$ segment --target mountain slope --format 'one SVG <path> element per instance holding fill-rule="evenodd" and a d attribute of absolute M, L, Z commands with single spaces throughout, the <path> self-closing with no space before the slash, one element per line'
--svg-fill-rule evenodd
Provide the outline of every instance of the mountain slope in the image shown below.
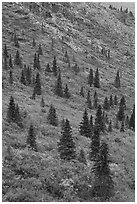
<path fill-rule="evenodd" d="M 40 75 L 42 86 L 42 92 L 45 102 L 44 114 L 40 106 L 41 96 L 36 96 L 36 100 L 29 99 L 33 91 L 33 86 L 25 86 L 20 83 L 21 69 L 15 65 L 13 71 L 13 85 L 8 84 L 9 70 L 3 70 L 2 76 L 4 85 L 2 101 L 3 109 L 3 158 L 5 157 L 8 145 L 11 144 L 14 161 L 17 165 L 17 169 L 22 168 L 23 164 L 21 158 L 24 158 L 25 164 L 30 171 L 35 171 L 28 184 L 26 179 L 22 180 L 16 174 L 10 182 L 10 188 L 5 187 L 3 197 L 3 201 L 18 201 L 21 196 L 25 196 L 30 187 L 31 179 L 33 179 L 32 183 L 37 186 L 40 195 L 35 195 L 35 187 L 31 189 L 30 200 L 34 197 L 34 201 L 64 201 L 69 200 L 71 196 L 64 195 L 60 198 L 58 194 L 54 195 L 45 188 L 41 189 L 44 184 L 43 180 L 48 178 L 51 185 L 53 171 L 54 172 L 62 171 L 62 175 L 57 175 L 56 185 L 56 191 L 59 187 L 57 183 L 61 183 L 61 180 L 65 174 L 63 174 L 63 169 L 69 169 L 69 173 L 74 174 L 72 178 L 76 180 L 77 175 L 75 171 L 79 171 L 79 179 L 83 174 L 83 168 L 85 168 L 85 174 L 88 176 L 92 166 L 90 163 L 87 167 L 79 166 L 81 164 L 65 164 L 59 160 L 57 148 L 57 142 L 60 136 L 61 128 L 61 121 L 64 117 L 69 119 L 72 127 L 74 139 L 77 147 L 77 154 L 82 147 L 88 159 L 90 140 L 79 135 L 79 123 L 81 122 L 85 106 L 86 98 L 80 97 L 79 92 L 82 85 L 86 96 L 90 89 L 92 101 L 95 89 L 97 91 L 100 103 L 102 104 L 106 96 L 117 95 L 119 100 L 124 94 L 126 101 L 127 108 L 125 114 L 130 116 L 135 99 L 134 100 L 135 75 L 134 71 L 135 67 L 135 34 L 134 19 L 127 14 L 122 14 L 118 11 L 114 11 L 106 8 L 97 3 L 69 3 L 36 3 L 3 3 L 2 8 L 2 37 L 3 47 L 6 42 L 9 53 L 14 57 L 17 49 L 11 40 L 12 35 L 16 32 L 18 37 L 20 46 L 19 50 L 22 58 L 23 64 L 33 66 L 34 53 L 37 52 L 39 43 L 42 45 L 43 54 L 40 58 L 41 68 Z M 134 132 L 128 129 L 123 133 L 114 128 L 112 133 L 108 133 L 101 135 L 102 140 L 106 140 L 109 145 L 111 160 L 112 160 L 111 167 L 114 175 L 116 194 L 112 201 L 134 201 Z M 67 83 L 71 94 L 70 99 L 61 98 L 54 94 L 54 88 L 56 80 L 52 73 L 45 74 L 45 69 L 48 62 L 52 66 L 53 56 L 57 56 L 57 65 L 61 71 L 63 86 Z M 27 113 L 27 117 L 24 120 L 24 130 L 20 129 L 16 124 L 9 124 L 6 119 L 7 109 L 11 94 L 21 109 Z M 30 123 L 34 124 L 37 137 L 38 149 L 38 153 L 29 152 L 25 147 L 26 139 Z M 95 73 L 97 67 L 99 68 L 101 88 L 90 87 L 87 83 L 87 76 L 91 67 Z M 51 103 L 55 106 L 59 121 L 59 127 L 54 127 L 48 124 L 47 119 L 47 114 Z M 121 78 L 121 86 L 118 90 L 113 86 L 117 70 L 120 70 Z M 118 108 L 116 107 L 108 112 L 108 117 L 114 121 Z M 110 60 L 100 53 L 100 48 L 110 49 Z M 64 61 L 64 56 L 66 49 L 70 59 L 70 68 Z M 81 70 L 76 76 L 72 68 L 76 62 Z M 7 166 L 4 170 L 4 181 L 7 182 L 6 173 L 11 169 Z M 89 115 L 92 114 L 95 120 L 96 110 L 88 110 Z M 71 201 L 85 200 L 79 196 L 75 198 L 74 195 Z M 36 46 L 32 47 L 32 41 L 34 37 L 36 41 Z M 123 15 L 125 16 L 127 22 L 123 23 Z M 18 186 L 14 190 L 12 182 Z M 32 169 L 28 166 L 33 160 Z M 36 75 L 37 70 L 33 70 L 33 75 Z M 52 17 L 45 17 L 50 13 Z M 42 23 L 44 31 L 41 31 Z M 130 53 L 126 57 L 126 51 Z M 20 187 L 25 184 L 28 187 Z M 51 45 L 53 42 L 53 50 Z"/>

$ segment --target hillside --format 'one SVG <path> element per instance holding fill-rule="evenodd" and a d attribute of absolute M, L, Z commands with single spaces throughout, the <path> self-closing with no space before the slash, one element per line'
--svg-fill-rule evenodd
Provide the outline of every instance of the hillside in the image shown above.
<path fill-rule="evenodd" d="M 10 69 L 2 69 L 2 76 L 3 87 L 2 92 L 2 120 L 3 156 L 3 201 L 8 202 L 29 202 L 94 201 L 99 201 L 99 198 L 95 199 L 90 194 L 90 184 L 92 187 L 93 176 L 91 172 L 93 165 L 88 156 L 90 145 L 90 139 L 80 135 L 79 130 L 79 125 L 82 119 L 86 103 L 87 92 L 90 90 L 91 100 L 93 103 L 94 93 L 97 91 L 99 102 L 102 106 L 106 96 L 109 98 L 111 94 L 118 97 L 118 103 L 123 95 L 126 101 L 126 106 L 125 115 L 130 117 L 135 101 L 135 19 L 127 13 L 116 10 L 112 10 L 98 3 L 34 3 L 2 3 L 2 36 L 3 50 L 6 43 L 6 47 L 14 62 L 16 51 L 19 50 L 23 65 L 20 67 L 14 64 L 12 71 L 13 77 L 13 83 L 9 84 L 9 75 Z M 120 106 L 115 106 L 107 112 L 109 120 L 112 120 L 113 132 L 106 132 L 100 135 L 102 141 L 106 141 L 109 147 L 110 159 L 111 160 L 110 167 L 115 185 L 115 195 L 108 201 L 115 202 L 133 202 L 135 198 L 135 132 L 130 129 L 126 128 L 124 133 L 114 127 L 115 119 Z M 87 161 L 87 166 L 76 160 L 71 162 L 64 162 L 60 160 L 57 145 L 61 135 L 61 122 L 63 118 L 68 118 L 72 129 L 72 133 L 76 146 L 76 153 L 79 154 L 80 149 L 84 150 Z M 41 68 L 39 71 L 42 89 L 42 94 L 36 96 L 35 100 L 31 99 L 34 87 L 33 83 L 26 86 L 20 83 L 21 72 L 24 65 L 31 67 L 32 73 L 32 78 L 37 75 L 38 70 L 33 68 L 34 56 L 37 51 L 40 43 L 41 44 L 43 55 L 39 55 Z M 52 68 L 54 56 L 56 56 L 58 69 L 60 68 L 63 87 L 67 84 L 69 88 L 71 95 L 69 99 L 57 96 L 54 92 L 56 78 L 52 72 L 44 73 L 48 62 Z M 23 128 L 21 128 L 15 123 L 9 123 L 7 120 L 7 111 L 11 95 L 19 106 L 22 115 L 26 115 L 23 119 Z M 26 145 L 26 140 L 30 124 L 34 124 L 35 130 L 38 152 L 30 151 Z M 94 75 L 98 67 L 100 80 L 100 88 L 90 87 L 87 81 L 90 69 L 92 67 Z M 55 106 L 59 124 L 57 127 L 49 124 L 47 118 L 48 112 L 51 104 Z M 114 85 L 114 80 L 119 69 L 121 86 L 117 89 Z M 87 109 L 89 117 L 91 113 L 95 122 L 96 109 Z M 14 45 L 13 38 L 15 32 L 18 38 L 19 48 Z M 102 48 L 106 51 L 110 50 L 110 59 L 101 53 Z M 68 53 L 70 64 L 66 63 L 64 58 L 66 50 Z M 40 105 L 42 95 L 46 104 L 43 109 Z M 81 97 L 79 93 L 82 86 L 84 90 L 85 97 Z M 79 72 L 75 74 L 74 67 L 76 63 L 79 68 Z M 31 45 L 34 38 L 36 42 L 36 46 Z M 73 185 L 68 184 L 71 178 Z M 9 162 L 5 159 L 10 156 Z"/>

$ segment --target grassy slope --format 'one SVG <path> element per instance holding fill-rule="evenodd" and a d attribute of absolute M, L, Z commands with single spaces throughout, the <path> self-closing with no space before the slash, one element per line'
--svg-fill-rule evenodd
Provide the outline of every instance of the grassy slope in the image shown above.
<path fill-rule="evenodd" d="M 60 122 L 63 117 L 67 117 L 70 121 L 73 129 L 73 133 L 77 147 L 83 147 L 88 154 L 89 140 L 80 136 L 78 130 L 78 126 L 82 118 L 83 111 L 85 107 L 85 99 L 79 96 L 79 91 L 81 86 L 85 86 L 85 94 L 90 89 L 92 99 L 95 88 L 90 88 L 87 84 L 87 71 L 91 66 L 95 72 L 97 66 L 99 68 L 101 83 L 101 88 L 97 90 L 99 97 L 100 103 L 104 102 L 104 97 L 117 94 L 119 99 L 125 94 L 127 105 L 127 109 L 126 113 L 130 115 L 134 102 L 134 24 L 130 27 L 123 24 L 116 18 L 119 14 L 115 11 L 111 11 L 95 3 L 79 4 L 71 3 L 71 13 L 77 18 L 83 18 L 84 22 L 79 25 L 76 20 L 73 24 L 67 19 L 59 17 L 55 18 L 56 14 L 53 14 L 53 19 L 44 21 L 45 31 L 43 35 L 40 30 L 43 19 L 29 12 L 26 7 L 22 7 L 18 4 L 3 3 L 3 46 L 6 42 L 10 54 L 14 57 L 16 49 L 11 41 L 11 34 L 15 29 L 19 37 L 24 39 L 20 41 L 20 51 L 24 64 L 32 65 L 34 54 L 38 47 L 39 42 L 42 44 L 43 54 L 40 58 L 42 70 L 41 72 L 42 90 L 46 105 L 46 113 L 42 113 L 40 105 L 41 97 L 37 97 L 34 102 L 29 98 L 32 94 L 32 87 L 26 87 L 20 84 L 19 81 L 21 70 L 16 66 L 13 71 L 14 83 L 12 86 L 8 83 L 8 71 L 3 70 L 3 75 L 5 86 L 3 90 L 3 153 L 8 143 L 14 144 L 19 143 L 24 144 L 30 122 L 36 125 L 37 141 L 39 145 L 39 151 L 46 154 L 48 152 L 52 157 L 56 156 L 56 144 L 60 134 L 60 127 L 53 127 L 48 125 L 46 120 L 48 109 L 52 102 L 56 108 Z M 117 186 L 121 195 L 121 200 L 128 201 L 134 201 L 134 192 L 130 187 L 134 179 L 134 132 L 128 130 L 124 133 L 120 133 L 118 130 L 114 129 L 113 133 L 101 136 L 108 142 L 113 163 L 117 164 L 119 169 L 118 173 L 115 177 Z M 54 76 L 50 74 L 46 76 L 43 74 L 47 62 L 51 63 L 55 54 L 57 57 L 57 63 L 62 72 L 63 85 L 67 82 L 72 94 L 71 99 L 68 100 L 60 98 L 54 95 L 53 91 L 55 80 Z M 7 124 L 6 117 L 7 106 L 9 102 L 10 95 L 12 95 L 21 108 L 26 110 L 28 114 L 23 132 L 18 127 Z M 80 72 L 76 77 L 71 70 L 68 70 L 67 66 L 63 61 L 64 52 L 62 47 L 68 50 L 71 63 L 73 54 L 80 68 Z M 94 52 L 93 45 L 97 43 L 110 48 L 111 52 L 111 59 L 107 60 L 98 53 Z M 113 82 L 118 68 L 122 71 L 121 87 L 118 91 L 113 85 Z M 113 119 L 118 109 L 118 107 L 108 112 L 109 118 Z M 51 37 L 54 38 L 55 47 L 53 53 L 51 50 Z M 36 49 L 32 47 L 32 39 L 34 35 L 37 43 Z M 124 54 L 128 49 L 133 57 L 127 59 Z M 69 40 L 63 43 L 60 36 L 67 36 Z M 115 143 L 115 138 L 120 138 L 120 143 Z M 114 47 L 114 40 L 117 39 L 117 47 Z M 88 112 L 95 115 L 95 109 Z M 70 28 L 69 35 L 66 35 L 68 27 Z M 84 50 L 88 51 L 87 58 Z M 20 11 L 26 11 L 25 15 Z M 21 33 L 25 30 L 25 36 Z M 87 25 L 90 24 L 90 31 Z"/>

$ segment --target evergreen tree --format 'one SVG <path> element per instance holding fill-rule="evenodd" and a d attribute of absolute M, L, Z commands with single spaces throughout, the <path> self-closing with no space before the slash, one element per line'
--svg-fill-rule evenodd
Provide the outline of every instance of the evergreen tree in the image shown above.
<path fill-rule="evenodd" d="M 64 92 L 64 97 L 66 98 L 70 98 L 70 93 L 69 92 L 68 85 L 66 84 Z"/>
<path fill-rule="evenodd" d="M 93 116 L 91 114 L 89 122 L 91 134 L 92 136 L 94 129 L 93 120 Z"/>
<path fill-rule="evenodd" d="M 18 48 L 20 47 L 19 44 L 18 39 L 15 33 L 13 38 L 14 44 L 14 46 Z"/>
<path fill-rule="evenodd" d="M 84 90 L 83 89 L 85 88 L 81 87 L 80 92 L 80 96 L 84 97 Z"/>
<path fill-rule="evenodd" d="M 117 95 L 115 95 L 114 100 L 114 105 L 118 105 L 118 102 Z"/>
<path fill-rule="evenodd" d="M 104 110 L 109 110 L 110 106 L 109 105 L 108 98 L 106 96 L 104 102 L 103 106 Z"/>
<path fill-rule="evenodd" d="M 112 132 L 112 121 L 110 120 L 108 128 L 108 132 Z"/>
<path fill-rule="evenodd" d="M 13 84 L 13 78 L 12 71 L 10 69 L 9 78 L 9 83 L 12 84 Z"/>
<path fill-rule="evenodd" d="M 26 85 L 26 80 L 24 74 L 24 70 L 22 70 L 21 75 L 20 82 L 25 85 Z"/>
<path fill-rule="evenodd" d="M 44 96 L 42 96 L 40 104 L 41 107 L 45 107 L 45 103 L 43 97 Z"/>
<path fill-rule="evenodd" d="M 93 188 L 92 193 L 93 197 L 100 197 L 102 202 L 107 200 L 114 195 L 114 184 L 110 170 L 109 165 L 109 154 L 108 145 L 104 142 L 103 142 L 100 147 L 100 150 L 96 160 L 95 161 L 93 168 L 93 170 L 95 177 L 93 185 Z"/>
<path fill-rule="evenodd" d="M 63 130 L 63 128 L 65 124 L 65 120 L 64 117 L 61 121 L 61 127 Z"/>
<path fill-rule="evenodd" d="M 9 57 L 6 44 L 4 46 L 3 52 L 3 56 L 4 58 L 8 58 Z"/>
<path fill-rule="evenodd" d="M 18 50 L 17 50 L 14 61 L 14 64 L 20 66 L 22 65 L 20 54 Z"/>
<path fill-rule="evenodd" d="M 37 57 L 36 52 L 34 56 L 33 68 L 36 69 L 37 67 Z"/>
<path fill-rule="evenodd" d="M 39 54 L 38 52 L 37 59 L 37 69 L 40 70 L 41 68 L 39 56 Z"/>
<path fill-rule="evenodd" d="M 57 79 L 55 86 L 55 94 L 61 97 L 63 96 L 62 83 L 61 77 L 61 73 L 59 73 Z"/>
<path fill-rule="evenodd" d="M 94 97 L 94 108 L 97 108 L 98 106 L 98 96 L 96 91 L 95 90 Z"/>
<path fill-rule="evenodd" d="M 95 74 L 94 83 L 94 87 L 99 88 L 100 88 L 99 72 L 98 69 L 97 67 Z"/>
<path fill-rule="evenodd" d="M 4 56 L 3 63 L 3 69 L 6 70 L 8 69 L 7 60 L 6 56 L 5 58 Z"/>
<path fill-rule="evenodd" d="M 124 132 L 124 120 L 122 120 L 121 125 L 121 127 L 120 132 Z"/>
<path fill-rule="evenodd" d="M 126 107 L 126 104 L 125 97 L 123 95 L 120 101 L 120 106 L 123 106 L 125 111 Z"/>
<path fill-rule="evenodd" d="M 120 11 L 122 12 L 123 10 L 121 5 Z"/>
<path fill-rule="evenodd" d="M 95 161 L 99 152 L 100 144 L 100 139 L 99 130 L 97 126 L 94 127 L 94 132 L 92 136 L 91 141 L 90 149 L 89 158 L 91 161 Z"/>
<path fill-rule="evenodd" d="M 72 137 L 72 130 L 68 119 L 66 119 L 65 124 L 62 130 L 62 134 L 59 142 L 58 143 L 58 149 L 60 156 L 61 159 L 69 161 L 76 158 L 76 152 L 75 148 L 76 150 L 75 144 Z"/>
<path fill-rule="evenodd" d="M 35 47 L 36 45 L 35 39 L 33 38 L 32 46 Z"/>
<path fill-rule="evenodd" d="M 45 76 L 47 72 L 51 72 L 50 66 L 49 63 L 48 63 L 45 70 Z"/>
<path fill-rule="evenodd" d="M 39 44 L 38 53 L 39 55 L 43 55 L 43 50 L 42 52 L 41 44 Z"/>
<path fill-rule="evenodd" d="M 85 109 L 83 116 L 83 119 L 81 123 L 80 124 L 80 133 L 82 136 L 89 137 L 90 139 L 91 135 L 91 134 L 89 122 L 87 110 Z"/>
<path fill-rule="evenodd" d="M 91 87 L 93 83 L 93 70 L 91 68 L 90 71 L 88 78 L 88 83 L 90 86 Z"/>
<path fill-rule="evenodd" d="M 119 112 L 118 110 L 117 117 L 119 121 L 120 121 L 124 120 L 125 116 L 124 111 L 124 107 L 120 102 L 119 108 Z"/>
<path fill-rule="evenodd" d="M 12 68 L 13 68 L 13 66 L 11 54 L 10 53 L 9 62 L 9 67 Z"/>
<path fill-rule="evenodd" d="M 86 100 L 87 106 L 90 110 L 91 108 L 92 110 L 92 105 L 90 95 L 90 91 L 88 91 L 87 98 L 87 102 Z"/>
<path fill-rule="evenodd" d="M 34 128 L 32 124 L 31 124 L 29 129 L 26 143 L 27 143 L 30 148 L 32 148 L 32 150 L 37 151 L 36 137 L 35 133 L 34 132 Z"/>
<path fill-rule="evenodd" d="M 22 128 L 23 128 L 22 119 L 20 113 L 18 104 L 16 104 L 15 109 L 15 121 L 19 127 L 20 126 Z"/>
<path fill-rule="evenodd" d="M 78 160 L 80 163 L 85 163 L 83 164 L 87 165 L 87 163 L 84 150 L 82 148 L 79 153 Z"/>
<path fill-rule="evenodd" d="M 101 105 L 99 105 L 96 113 L 95 125 L 98 127 L 99 131 L 100 133 L 100 131 L 104 132 L 104 129 L 102 117 L 103 116 L 102 113 L 102 109 Z"/>
<path fill-rule="evenodd" d="M 14 99 L 11 95 L 10 100 L 7 113 L 7 118 L 8 122 L 12 122 L 10 121 L 14 122 L 16 117 L 15 110 L 15 106 Z"/>
<path fill-rule="evenodd" d="M 114 103 L 113 102 L 113 97 L 114 96 L 110 95 L 109 104 L 109 106 L 113 108 Z"/>
<path fill-rule="evenodd" d="M 117 88 L 121 87 L 120 86 L 120 78 L 119 71 L 118 69 L 117 74 L 114 82 L 114 86 Z"/>
<path fill-rule="evenodd" d="M 41 95 L 41 87 L 40 74 L 38 72 L 36 76 L 35 88 L 35 92 L 37 95 Z"/>
<path fill-rule="evenodd" d="M 28 65 L 28 68 L 26 70 L 26 79 L 28 84 L 31 84 L 31 69 Z"/>
<path fill-rule="evenodd" d="M 51 104 L 47 118 L 47 119 L 49 123 L 50 124 L 54 126 L 57 126 L 58 125 L 58 121 L 56 113 L 56 109 L 54 108 L 52 104 Z"/>
<path fill-rule="evenodd" d="M 53 64 L 52 69 L 53 72 L 56 77 L 57 75 L 57 70 L 58 72 L 57 67 L 56 56 L 54 56 Z"/>
<path fill-rule="evenodd" d="M 133 109 L 129 122 L 129 126 L 130 130 L 132 127 L 135 132 L 135 104 L 133 108 Z"/>

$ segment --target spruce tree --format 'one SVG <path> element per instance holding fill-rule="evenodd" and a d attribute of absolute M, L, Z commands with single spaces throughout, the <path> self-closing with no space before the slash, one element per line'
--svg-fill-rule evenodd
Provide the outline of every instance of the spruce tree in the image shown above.
<path fill-rule="evenodd" d="M 108 132 L 112 132 L 112 121 L 110 120 L 108 128 Z"/>
<path fill-rule="evenodd" d="M 102 109 L 101 105 L 99 105 L 96 113 L 95 124 L 98 128 L 100 133 L 100 131 L 104 132 L 104 129 L 102 117 L 103 116 L 102 113 Z"/>
<path fill-rule="evenodd" d="M 45 107 L 45 104 L 43 96 L 42 96 L 40 104 L 41 107 Z"/>
<path fill-rule="evenodd" d="M 109 102 L 107 97 L 106 96 L 104 102 L 103 106 L 104 110 L 109 110 L 110 106 L 109 107 Z"/>
<path fill-rule="evenodd" d="M 19 127 L 20 126 L 22 129 L 23 127 L 22 120 L 19 108 L 18 104 L 16 104 L 15 109 L 15 121 Z"/>
<path fill-rule="evenodd" d="M 118 105 L 118 102 L 117 95 L 115 95 L 114 100 L 114 105 Z"/>
<path fill-rule="evenodd" d="M 35 47 L 36 45 L 36 43 L 34 38 L 33 37 L 32 46 Z"/>
<path fill-rule="evenodd" d="M 109 152 L 108 145 L 104 142 L 103 142 L 100 147 L 100 150 L 96 160 L 95 161 L 92 172 L 93 170 L 95 177 L 93 185 L 92 196 L 95 197 L 100 197 L 102 202 L 107 200 L 114 195 L 114 184 L 111 173 L 109 166 Z"/>
<path fill-rule="evenodd" d="M 11 95 L 10 100 L 7 113 L 7 118 L 8 122 L 14 122 L 16 118 L 15 109 L 15 104 L 14 99 Z"/>
<path fill-rule="evenodd" d="M 41 87 L 40 74 L 38 72 L 36 76 L 35 87 L 35 92 L 37 95 L 41 95 Z"/>
<path fill-rule="evenodd" d="M 120 101 L 120 106 L 123 106 L 125 111 L 126 107 L 126 104 L 125 97 L 123 95 Z"/>
<path fill-rule="evenodd" d="M 114 127 L 117 129 L 119 129 L 119 122 L 117 117 L 116 116 Z"/>
<path fill-rule="evenodd" d="M 33 92 L 31 98 L 31 99 L 35 100 L 36 96 L 36 93 L 35 88 L 34 86 Z"/>
<path fill-rule="evenodd" d="M 14 61 L 14 64 L 20 66 L 22 65 L 20 54 L 18 50 L 17 50 Z"/>
<path fill-rule="evenodd" d="M 55 84 L 55 94 L 61 97 L 63 96 L 62 83 L 61 77 L 61 73 L 59 73 L 57 79 L 56 83 Z"/>
<path fill-rule="evenodd" d="M 3 69 L 6 70 L 8 69 L 7 59 L 8 58 L 4 57 L 3 62 Z"/>
<path fill-rule="evenodd" d="M 81 87 L 80 92 L 80 96 L 84 97 L 84 90 L 83 89 L 85 88 Z"/>
<path fill-rule="evenodd" d="M 91 161 L 95 161 L 99 152 L 100 144 L 100 139 L 99 130 L 97 126 L 94 127 L 94 132 L 91 139 L 90 149 L 89 158 Z"/>
<path fill-rule="evenodd" d="M 53 64 L 52 69 L 53 72 L 56 77 L 57 75 L 57 70 L 58 72 L 57 67 L 56 56 L 54 56 Z"/>
<path fill-rule="evenodd" d="M 70 98 L 70 95 L 67 83 L 64 90 L 64 97 L 66 98 Z"/>
<path fill-rule="evenodd" d="M 83 119 L 81 123 L 80 124 L 80 133 L 82 136 L 89 137 L 90 139 L 91 135 L 91 134 L 89 122 L 87 110 L 85 109 L 83 116 Z"/>
<path fill-rule="evenodd" d="M 52 104 L 50 106 L 49 112 L 47 118 L 47 119 L 49 123 L 50 124 L 54 126 L 57 126 L 58 125 L 58 121 L 56 113 L 56 110 Z"/>
<path fill-rule="evenodd" d="M 10 69 L 9 78 L 9 83 L 12 84 L 13 84 L 13 78 L 12 71 Z"/>
<path fill-rule="evenodd" d="M 26 85 L 26 81 L 24 73 L 24 70 L 22 70 L 21 75 L 20 82 L 25 85 Z"/>
<path fill-rule="evenodd" d="M 78 161 L 81 163 L 85 163 L 83 164 L 87 165 L 87 163 L 84 150 L 82 149 L 81 149 L 78 156 Z"/>
<path fill-rule="evenodd" d="M 46 65 L 45 74 L 46 76 L 47 72 L 51 72 L 50 66 L 49 63 Z"/>
<path fill-rule="evenodd" d="M 88 91 L 87 95 L 87 99 L 86 104 L 87 102 L 87 107 L 90 109 L 92 109 L 92 104 L 90 96 L 90 91 Z"/>
<path fill-rule="evenodd" d="M 36 52 L 34 56 L 33 68 L 36 69 L 37 67 L 37 57 Z"/>
<path fill-rule="evenodd" d="M 9 57 L 6 44 L 4 46 L 3 52 L 3 56 L 4 58 L 8 58 Z"/>
<path fill-rule="evenodd" d="M 41 68 L 40 62 L 39 53 L 37 55 L 37 69 L 40 70 Z"/>
<path fill-rule="evenodd" d="M 125 131 L 124 128 L 124 120 L 122 120 L 121 125 L 121 127 L 120 132 L 124 132 Z"/>
<path fill-rule="evenodd" d="M 120 103 L 119 108 L 117 115 L 118 120 L 121 121 L 125 119 L 124 108 L 123 104 Z"/>
<path fill-rule="evenodd" d="M 62 130 L 60 141 L 58 143 L 58 151 L 60 155 L 60 158 L 63 160 L 69 161 L 75 159 L 76 157 L 76 149 L 75 144 L 72 137 L 72 129 L 71 127 L 68 119 L 66 119 L 65 124 Z"/>
<path fill-rule="evenodd" d="M 12 68 L 13 68 L 13 66 L 11 54 L 10 53 L 9 62 L 9 67 Z"/>
<path fill-rule="evenodd" d="M 96 91 L 95 90 L 94 97 L 94 108 L 97 108 L 98 106 L 98 96 Z"/>
<path fill-rule="evenodd" d="M 94 87 L 99 88 L 100 88 L 100 86 L 99 73 L 98 68 L 97 68 L 95 73 L 94 82 Z"/>
<path fill-rule="evenodd" d="M 93 83 L 93 71 L 91 67 L 90 72 L 88 78 L 88 83 L 90 86 L 91 87 Z"/>
<path fill-rule="evenodd" d="M 18 39 L 15 33 L 13 38 L 14 44 L 14 46 L 18 48 L 20 47 L 19 44 Z"/>
<path fill-rule="evenodd" d="M 117 74 L 114 82 L 114 86 L 117 88 L 121 87 L 120 86 L 120 78 L 119 71 L 118 69 Z"/>
<path fill-rule="evenodd" d="M 113 97 L 114 96 L 110 95 L 109 104 L 109 106 L 113 108 L 114 102 L 113 101 Z"/>
<path fill-rule="evenodd" d="M 28 134 L 26 142 L 28 144 L 29 148 L 30 148 L 35 151 L 37 151 L 36 137 L 35 133 L 34 132 L 34 128 L 32 124 L 31 124 L 29 128 Z"/>
<path fill-rule="evenodd" d="M 42 52 L 41 44 L 39 44 L 38 53 L 39 55 L 43 55 L 43 50 Z"/>
<path fill-rule="evenodd" d="M 91 134 L 92 135 L 93 135 L 94 129 L 93 120 L 93 116 L 91 114 L 90 118 L 89 123 Z"/>
<path fill-rule="evenodd" d="M 26 80 L 28 85 L 32 84 L 31 83 L 31 68 L 28 66 L 26 70 Z"/>

